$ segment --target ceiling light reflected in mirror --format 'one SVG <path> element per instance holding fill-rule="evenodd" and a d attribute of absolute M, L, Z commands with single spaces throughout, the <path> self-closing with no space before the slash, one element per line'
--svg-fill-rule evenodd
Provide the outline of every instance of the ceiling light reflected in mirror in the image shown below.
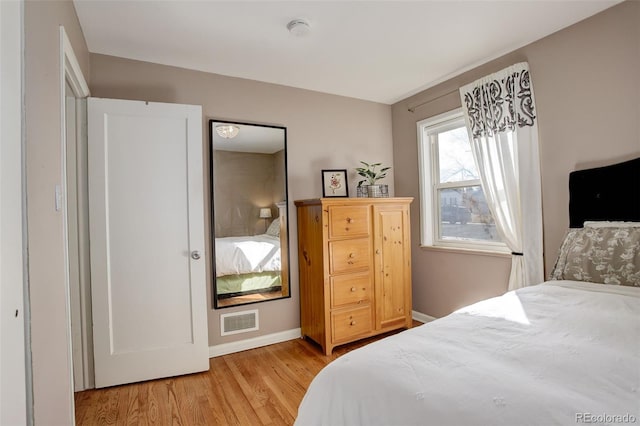
<path fill-rule="evenodd" d="M 235 125 L 227 124 L 229 125 L 218 125 L 215 127 L 216 131 L 217 134 L 221 137 L 226 139 L 230 139 L 235 137 L 238 135 L 239 131 L 239 127 Z"/>

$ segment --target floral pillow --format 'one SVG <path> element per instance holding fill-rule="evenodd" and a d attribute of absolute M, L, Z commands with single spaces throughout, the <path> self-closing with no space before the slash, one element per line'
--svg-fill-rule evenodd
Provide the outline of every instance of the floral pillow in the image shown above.
<path fill-rule="evenodd" d="M 571 249 L 576 238 L 579 233 L 584 233 L 584 228 L 570 228 L 567 232 L 564 238 L 555 264 L 550 276 L 551 280 L 564 280 L 564 270 L 566 263 L 568 251 Z"/>
<path fill-rule="evenodd" d="M 265 233 L 274 237 L 279 237 L 280 233 L 280 218 L 276 218 L 269 226 L 266 231 Z"/>
<path fill-rule="evenodd" d="M 559 280 L 563 279 L 617 285 L 640 286 L 640 227 L 614 226 L 612 227 L 596 227 L 574 228 L 569 230 L 561 247 L 557 262 L 551 275 L 551 279 Z"/>

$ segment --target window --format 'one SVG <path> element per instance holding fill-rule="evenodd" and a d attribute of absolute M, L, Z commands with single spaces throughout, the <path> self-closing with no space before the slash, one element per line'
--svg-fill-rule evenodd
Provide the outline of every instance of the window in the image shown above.
<path fill-rule="evenodd" d="M 418 122 L 418 132 L 421 206 L 421 245 L 428 246 L 453 247 L 493 251 L 507 251 L 506 245 L 501 241 L 496 231 L 494 220 L 486 202 L 473 156 L 462 111 L 460 109 Z"/>

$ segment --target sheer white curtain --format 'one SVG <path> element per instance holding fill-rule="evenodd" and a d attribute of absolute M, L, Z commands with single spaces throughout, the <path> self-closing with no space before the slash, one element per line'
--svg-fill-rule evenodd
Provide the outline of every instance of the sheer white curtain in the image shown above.
<path fill-rule="evenodd" d="M 469 130 L 473 154 L 478 168 L 485 196 L 496 223 L 496 228 L 512 252 L 512 264 L 509 282 L 509 290 L 543 282 L 542 210 L 538 145 L 537 119 L 528 63 L 519 63 L 460 88 L 460 93 L 467 126 Z"/>

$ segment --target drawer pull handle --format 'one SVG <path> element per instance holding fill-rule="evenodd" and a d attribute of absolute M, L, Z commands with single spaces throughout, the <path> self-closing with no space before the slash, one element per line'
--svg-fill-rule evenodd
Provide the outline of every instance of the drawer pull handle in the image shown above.
<path fill-rule="evenodd" d="M 354 258 L 355 256 L 355 254 L 354 253 L 350 253 L 349 256 L 349 258 Z"/>
<path fill-rule="evenodd" d="M 353 221 L 353 219 L 349 217 L 346 218 L 347 223 L 352 223 Z"/>
<path fill-rule="evenodd" d="M 350 323 L 351 327 L 352 326 L 356 325 L 356 321 L 354 320 L 353 319 Z"/>
<path fill-rule="evenodd" d="M 351 292 L 356 292 L 357 288 L 355 287 L 351 287 Z"/>

